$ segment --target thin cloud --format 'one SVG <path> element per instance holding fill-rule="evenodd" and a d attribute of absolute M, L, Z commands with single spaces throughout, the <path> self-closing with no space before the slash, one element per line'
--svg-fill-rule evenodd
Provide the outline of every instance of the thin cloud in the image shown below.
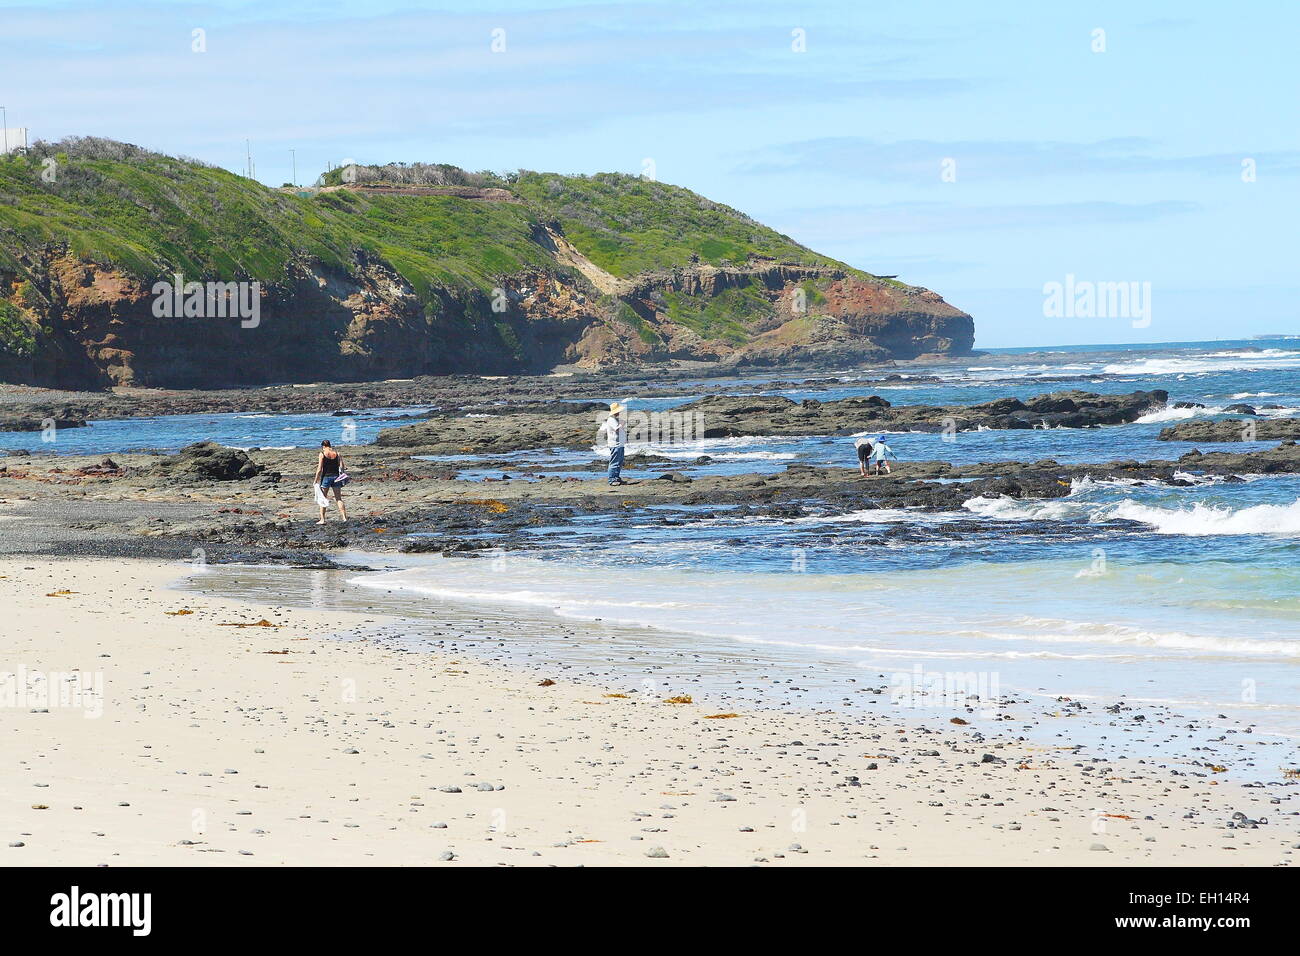
<path fill-rule="evenodd" d="M 860 100 L 942 98 L 974 88 L 972 80 L 920 72 L 905 54 L 908 43 L 875 36 L 851 45 L 829 28 L 809 26 L 809 54 L 791 53 L 790 24 L 690 15 L 689 8 L 659 3 L 457 13 L 400 10 L 361 16 L 302 17 L 236 4 L 215 7 L 140 5 L 108 9 L 70 5 L 54 11 L 23 7 L 6 11 L 6 33 L 24 42 L 0 42 L 12 87 L 7 98 L 20 106 L 24 122 L 45 137 L 92 132 L 188 150 L 215 138 L 213 126 L 230 125 L 230 135 L 277 140 L 288 118 L 300 137 L 325 139 L 337 135 L 342 116 L 358 142 L 384 141 L 424 126 L 436 136 L 463 134 L 542 135 L 555 130 L 591 129 L 611 120 Z M 191 50 L 193 30 L 202 30 L 206 53 Z M 495 30 L 503 30 L 504 52 L 492 52 Z"/>
<path fill-rule="evenodd" d="M 1087 202 L 1048 204 L 960 205 L 935 202 L 912 202 L 813 209 L 771 215 L 770 224 L 814 247 L 819 243 L 840 242 L 876 237 L 1015 229 L 1041 229 L 1103 224 L 1129 224 L 1154 221 L 1193 212 L 1200 208 L 1198 203 L 1168 200 L 1148 203 Z"/>
<path fill-rule="evenodd" d="M 827 137 L 789 143 L 781 147 L 757 151 L 736 166 L 736 173 L 765 175 L 799 170 L 889 183 L 931 183 L 939 181 L 942 169 L 953 169 L 957 181 L 976 182 L 1072 175 L 1162 174 L 1179 173 L 1222 176 L 1239 173 L 1243 159 L 1249 158 L 1270 175 L 1293 175 L 1300 172 L 1300 151 L 1222 153 L 1186 155 L 1160 155 L 1151 139 L 1127 137 L 1080 143 L 1024 140 L 957 141 L 911 140 L 888 142 L 856 137 Z"/>

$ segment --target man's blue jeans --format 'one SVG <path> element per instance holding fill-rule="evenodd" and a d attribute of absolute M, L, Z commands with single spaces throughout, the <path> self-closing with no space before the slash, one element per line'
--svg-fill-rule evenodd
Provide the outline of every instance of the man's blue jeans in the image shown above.
<path fill-rule="evenodd" d="M 608 468 L 608 479 L 611 486 L 620 480 L 621 469 L 624 461 L 625 450 L 624 446 L 615 446 L 610 449 L 609 463 Z"/>

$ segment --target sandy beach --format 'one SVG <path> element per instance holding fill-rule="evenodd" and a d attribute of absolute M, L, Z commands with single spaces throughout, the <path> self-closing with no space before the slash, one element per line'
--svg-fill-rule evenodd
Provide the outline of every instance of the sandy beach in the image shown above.
<path fill-rule="evenodd" d="M 0 836 L 6 865 L 687 865 L 1288 865 L 1300 840 L 1292 786 L 1255 786 L 1185 775 L 1135 761 L 1101 761 L 1007 737 L 974 741 L 958 726 L 938 734 L 874 715 L 721 710 L 719 702 L 672 703 L 625 686 L 578 683 L 562 675 L 545 687 L 542 671 L 435 653 L 403 653 L 364 638 L 379 617 L 239 603 L 167 589 L 184 565 L 140 560 L 50 560 L 19 557 L 0 562 L 0 591 L 5 609 L 5 691 L 0 756 L 10 775 L 0 803 Z M 67 705 L 15 697 L 13 673 L 82 674 L 104 694 Z M 1268 825 L 1230 828 L 1235 812 Z"/>

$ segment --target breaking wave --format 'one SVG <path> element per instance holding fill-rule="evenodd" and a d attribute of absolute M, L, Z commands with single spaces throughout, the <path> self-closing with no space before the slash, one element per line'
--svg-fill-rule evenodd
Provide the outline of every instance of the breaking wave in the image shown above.
<path fill-rule="evenodd" d="M 1128 519 L 1148 524 L 1161 534 L 1196 536 L 1215 535 L 1300 535 L 1300 499 L 1288 505 L 1263 504 L 1237 509 L 1212 506 L 1196 503 L 1190 508 L 1163 508 L 1131 501 L 1119 502 L 1110 513 L 1111 517 Z"/>

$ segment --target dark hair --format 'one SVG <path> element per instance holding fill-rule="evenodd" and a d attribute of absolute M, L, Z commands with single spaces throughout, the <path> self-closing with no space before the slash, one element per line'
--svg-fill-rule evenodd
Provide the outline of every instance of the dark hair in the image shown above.
<path fill-rule="evenodd" d="M 322 440 L 321 445 L 323 447 L 332 447 L 330 440 L 326 439 L 327 440 Z"/>

